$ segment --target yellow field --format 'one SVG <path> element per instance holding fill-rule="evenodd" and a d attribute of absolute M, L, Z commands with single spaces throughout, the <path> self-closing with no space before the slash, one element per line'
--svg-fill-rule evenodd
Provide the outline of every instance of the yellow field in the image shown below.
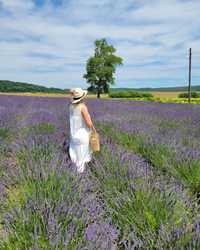
<path fill-rule="evenodd" d="M 29 92 L 23 93 L 19 92 L 19 93 L 1 92 L 0 91 L 0 95 L 5 95 L 20 96 L 32 96 L 47 97 L 69 97 L 69 94 L 50 93 L 40 93 L 42 92 L 34 93 Z M 92 94 L 88 94 L 88 97 L 91 98 L 96 98 L 96 95 Z M 101 98 L 108 98 L 108 95 L 107 94 L 103 94 L 102 93 Z"/>
<path fill-rule="evenodd" d="M 178 98 L 178 95 L 182 92 L 149 92 L 152 93 L 154 97 L 167 98 Z"/>
<path fill-rule="evenodd" d="M 51 97 L 66 97 L 70 96 L 68 94 L 50 93 L 31 93 L 25 92 L 27 93 L 12 93 L 0 92 L 0 95 L 8 95 L 25 96 L 34 96 Z M 168 98 L 177 98 L 180 92 L 149 92 L 151 93 L 155 96 L 153 97 Z M 88 97 L 91 98 L 96 98 L 96 95 L 94 94 L 88 94 Z M 101 97 L 104 98 L 108 98 L 108 95 L 106 94 L 101 94 Z"/>
<path fill-rule="evenodd" d="M 69 94 L 65 93 L 67 94 L 49 93 L 40 93 L 42 92 L 34 93 L 8 93 L 0 92 L 0 95 L 9 95 L 26 96 L 32 96 L 49 97 L 69 97 Z M 149 92 L 152 93 L 154 97 L 165 98 L 178 98 L 178 95 L 182 92 Z M 88 98 L 96 98 L 96 95 L 94 94 L 88 94 Z M 109 98 L 108 95 L 109 94 L 101 94 L 101 98 Z"/>

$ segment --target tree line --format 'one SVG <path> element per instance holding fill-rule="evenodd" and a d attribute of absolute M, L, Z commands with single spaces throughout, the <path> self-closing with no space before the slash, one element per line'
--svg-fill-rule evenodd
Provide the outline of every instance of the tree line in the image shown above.
<path fill-rule="evenodd" d="M 57 88 L 49 88 L 42 86 L 33 84 L 18 82 L 4 80 L 0 80 L 0 92 L 35 92 L 52 93 L 66 93 L 66 90 L 64 90 Z"/>

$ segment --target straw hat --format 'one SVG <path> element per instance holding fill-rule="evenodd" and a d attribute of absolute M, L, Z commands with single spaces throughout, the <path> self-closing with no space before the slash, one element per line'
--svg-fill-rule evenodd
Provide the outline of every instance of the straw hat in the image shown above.
<path fill-rule="evenodd" d="M 73 98 L 71 102 L 71 103 L 75 104 L 73 103 L 77 103 L 84 98 L 85 98 L 86 94 L 87 96 L 88 91 L 86 90 L 84 90 L 80 88 L 74 88 L 70 90 L 70 93 L 73 93 Z"/>

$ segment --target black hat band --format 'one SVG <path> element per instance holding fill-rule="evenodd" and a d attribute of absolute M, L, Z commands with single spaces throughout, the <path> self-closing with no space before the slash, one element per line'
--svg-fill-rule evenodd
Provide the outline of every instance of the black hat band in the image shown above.
<path fill-rule="evenodd" d="M 84 92 L 83 95 L 79 97 L 73 97 L 73 100 L 77 100 L 81 98 L 86 94 Z"/>

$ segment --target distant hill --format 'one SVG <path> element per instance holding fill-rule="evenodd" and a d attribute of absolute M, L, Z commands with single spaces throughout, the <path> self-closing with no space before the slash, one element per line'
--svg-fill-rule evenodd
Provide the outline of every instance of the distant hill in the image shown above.
<path fill-rule="evenodd" d="M 0 92 L 34 92 L 53 93 L 65 93 L 69 91 L 69 89 L 64 89 L 50 87 L 52 88 L 50 88 L 35 84 L 25 83 L 21 82 L 17 82 L 6 80 L 0 80 Z M 165 92 L 185 92 L 188 90 L 187 86 L 178 86 L 177 87 L 173 87 L 153 88 L 110 88 L 111 92 L 124 91 L 131 91 L 129 90 L 137 91 L 154 92 L 152 91 Z M 196 86 L 192 86 L 192 91 L 200 91 L 200 85 Z"/>
<path fill-rule="evenodd" d="M 188 87 L 186 86 L 179 86 L 175 87 L 170 87 L 154 88 L 111 88 L 112 93 L 113 92 L 122 91 L 131 91 L 129 90 L 138 91 L 150 91 L 167 92 L 184 92 L 188 91 Z M 192 86 L 192 91 L 200 91 L 200 85 L 195 85 L 197 86 Z"/>
<path fill-rule="evenodd" d="M 39 85 L 26 83 L 10 81 L 6 80 L 0 80 L 0 92 L 35 92 L 52 93 L 66 93 L 66 90 L 61 89 L 57 88 L 49 88 Z"/>

